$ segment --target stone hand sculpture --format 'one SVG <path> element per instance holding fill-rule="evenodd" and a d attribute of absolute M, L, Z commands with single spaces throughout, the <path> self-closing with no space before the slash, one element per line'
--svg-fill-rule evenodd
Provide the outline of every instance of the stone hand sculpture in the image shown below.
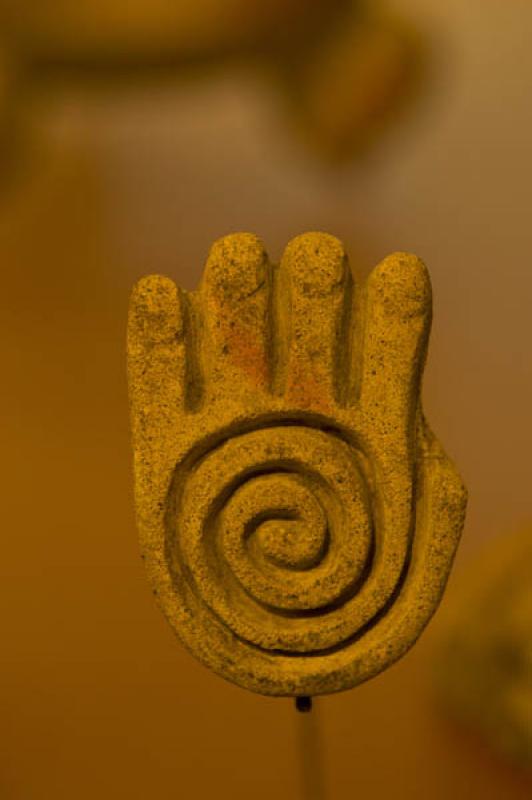
<path fill-rule="evenodd" d="M 197 658 L 229 681 L 265 695 L 314 695 L 348 689 L 384 670 L 412 646 L 438 605 L 462 529 L 466 492 L 456 471 L 425 423 L 420 404 L 420 384 L 431 319 L 431 287 L 426 267 L 415 256 L 394 253 L 375 268 L 364 286 L 356 289 L 341 242 L 323 233 L 308 233 L 290 242 L 278 267 L 271 265 L 259 240 L 250 234 L 231 235 L 213 244 L 199 291 L 187 294 L 166 277 L 148 276 L 137 284 L 132 294 L 128 338 L 129 372 L 134 446 L 137 514 L 142 550 L 152 586 L 162 609 L 181 640 Z"/>

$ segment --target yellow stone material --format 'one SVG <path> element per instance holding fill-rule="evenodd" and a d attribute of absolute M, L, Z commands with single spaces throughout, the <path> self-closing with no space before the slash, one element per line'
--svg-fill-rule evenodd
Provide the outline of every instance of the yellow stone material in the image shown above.
<path fill-rule="evenodd" d="M 399 252 L 382 261 L 361 288 L 356 287 L 342 244 L 329 234 L 307 233 L 290 242 L 278 267 L 270 263 L 260 240 L 252 234 L 229 235 L 213 245 L 199 290 L 184 293 L 168 278 L 156 275 L 143 278 L 133 290 L 129 319 L 128 348 L 138 528 L 148 575 L 161 607 L 182 642 L 201 662 L 240 686 L 267 695 L 315 695 L 348 689 L 379 673 L 410 649 L 437 607 L 447 579 L 463 523 L 466 495 L 460 478 L 424 420 L 420 402 L 420 384 L 431 320 L 431 286 L 426 268 L 417 257 Z"/>

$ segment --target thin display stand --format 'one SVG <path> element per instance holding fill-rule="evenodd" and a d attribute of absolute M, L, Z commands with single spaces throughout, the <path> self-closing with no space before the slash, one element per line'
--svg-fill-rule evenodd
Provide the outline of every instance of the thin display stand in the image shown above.
<path fill-rule="evenodd" d="M 308 696 L 297 696 L 295 699 L 295 707 L 298 712 L 307 713 L 312 711 L 312 697 Z"/>

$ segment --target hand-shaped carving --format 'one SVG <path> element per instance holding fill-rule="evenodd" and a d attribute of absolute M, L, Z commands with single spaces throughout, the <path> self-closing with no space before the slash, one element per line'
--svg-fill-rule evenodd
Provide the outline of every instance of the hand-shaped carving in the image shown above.
<path fill-rule="evenodd" d="M 466 494 L 458 475 L 424 421 L 420 403 L 420 383 L 431 319 L 431 288 L 426 268 L 416 257 L 399 252 L 385 259 L 356 291 L 341 243 L 329 235 L 310 232 L 289 243 L 279 267 L 271 266 L 259 239 L 246 233 L 228 236 L 213 245 L 199 291 L 186 294 L 166 277 L 148 276 L 133 291 L 129 323 L 128 354 L 135 460 L 137 514 L 142 548 L 152 586 L 171 625 L 192 653 L 222 676 L 246 688 L 269 695 L 312 695 L 347 689 L 377 674 L 409 650 L 434 612 L 444 588 L 463 523 Z"/>

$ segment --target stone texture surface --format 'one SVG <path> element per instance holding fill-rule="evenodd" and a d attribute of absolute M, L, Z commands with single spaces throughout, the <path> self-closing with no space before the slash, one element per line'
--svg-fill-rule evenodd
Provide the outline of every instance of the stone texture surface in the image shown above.
<path fill-rule="evenodd" d="M 213 244 L 199 290 L 187 294 L 164 276 L 147 276 L 134 287 L 129 315 L 128 350 L 138 528 L 149 578 L 161 607 L 180 639 L 201 662 L 240 686 L 268 695 L 313 695 L 351 688 L 388 667 L 412 646 L 436 608 L 444 588 L 462 528 L 466 498 L 462 482 L 423 418 L 420 401 L 420 384 L 431 319 L 431 287 L 426 267 L 414 256 L 399 252 L 385 259 L 358 289 L 340 241 L 324 233 L 307 233 L 289 242 L 279 266 L 270 264 L 260 239 L 250 234 L 230 235 Z"/>

